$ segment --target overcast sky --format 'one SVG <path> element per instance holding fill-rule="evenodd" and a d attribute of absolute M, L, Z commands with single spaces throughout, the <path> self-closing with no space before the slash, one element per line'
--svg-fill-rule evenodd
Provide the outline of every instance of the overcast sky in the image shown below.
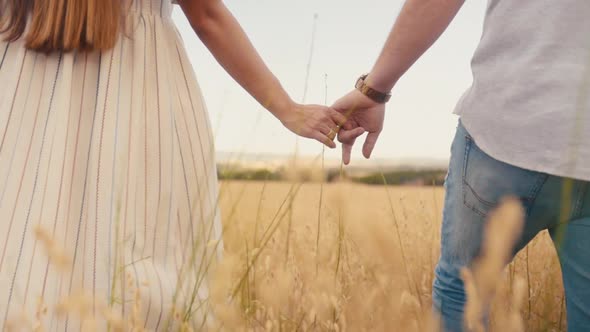
<path fill-rule="evenodd" d="M 357 77 L 371 68 L 402 5 L 402 0 L 228 0 L 226 4 L 241 24 L 267 64 L 295 100 L 300 102 L 303 95 L 306 67 L 310 51 L 314 18 L 317 13 L 316 37 L 310 74 L 307 102 L 324 104 L 327 83 L 327 103 L 331 103 L 352 88 Z M 419 60 L 394 88 L 392 101 L 388 105 L 384 131 L 374 153 L 374 157 L 387 159 L 414 158 L 447 158 L 457 119 L 452 112 L 458 99 L 471 82 L 470 59 L 480 38 L 486 1 L 466 1 L 459 15 L 434 47 Z M 174 15 L 207 103 L 215 133 L 217 151 L 230 152 L 292 154 L 295 149 L 295 136 L 289 132 L 269 113 L 264 110 L 225 73 L 194 34 L 180 10 L 176 7 Z M 304 155 L 317 155 L 322 151 L 319 143 L 302 139 L 299 143 L 299 152 Z M 329 151 L 328 157 L 339 157 L 340 151 Z M 354 157 L 362 158 L 358 148 Z"/>

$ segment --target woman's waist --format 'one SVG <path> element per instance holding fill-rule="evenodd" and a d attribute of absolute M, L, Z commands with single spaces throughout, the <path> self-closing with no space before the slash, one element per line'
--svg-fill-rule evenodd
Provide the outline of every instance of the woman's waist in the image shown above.
<path fill-rule="evenodd" d="M 129 10 L 128 15 L 133 16 L 139 16 L 160 18 L 166 20 L 171 19 L 172 10 L 173 6 L 169 0 L 136 0 L 133 4 Z"/>

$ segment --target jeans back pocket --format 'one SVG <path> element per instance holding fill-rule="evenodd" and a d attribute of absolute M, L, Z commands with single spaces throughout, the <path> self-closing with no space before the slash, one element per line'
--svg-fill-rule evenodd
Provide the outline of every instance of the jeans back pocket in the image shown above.
<path fill-rule="evenodd" d="M 512 196 L 520 198 L 527 212 L 546 179 L 547 175 L 542 173 L 524 169 L 502 162 L 491 157 L 479 148 L 471 136 L 465 135 L 466 142 L 463 168 L 462 173 L 463 195 L 464 205 L 470 208 L 480 215 L 485 216 L 506 196 Z"/>

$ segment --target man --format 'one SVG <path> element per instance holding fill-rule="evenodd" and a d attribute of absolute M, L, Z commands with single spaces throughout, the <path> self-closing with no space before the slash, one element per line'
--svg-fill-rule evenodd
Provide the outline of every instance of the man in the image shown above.
<path fill-rule="evenodd" d="M 459 269 L 470 265 L 479 252 L 485 218 L 503 196 L 519 196 L 526 211 L 525 229 L 515 249 L 520 251 L 539 231 L 548 230 L 558 250 L 565 285 L 568 327 L 570 331 L 590 331 L 590 121 L 590 0 L 489 0 L 482 38 L 472 61 L 473 83 L 459 102 L 455 111 L 460 120 L 451 150 L 451 158 L 445 187 L 446 193 L 442 227 L 441 256 L 436 268 L 433 289 L 434 307 L 440 312 L 444 328 L 450 331 L 463 331 L 463 313 L 466 297 Z M 369 158 L 383 127 L 385 104 L 394 85 L 406 71 L 441 35 L 463 4 L 463 0 L 407 0 L 372 70 L 357 82 L 357 88 L 336 102 L 333 106 L 342 113 L 353 111 L 338 136 L 343 145 L 343 161 L 348 165 L 354 140 L 364 131 L 368 132 L 363 148 L 364 157 Z"/>

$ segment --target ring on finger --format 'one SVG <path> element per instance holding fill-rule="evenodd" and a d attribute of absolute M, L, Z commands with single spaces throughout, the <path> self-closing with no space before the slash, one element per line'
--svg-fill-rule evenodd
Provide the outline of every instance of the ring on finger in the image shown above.
<path fill-rule="evenodd" d="M 327 135 L 328 138 L 332 140 L 334 140 L 340 128 L 340 127 L 338 124 L 335 129 L 330 129 L 329 133 Z"/>
<path fill-rule="evenodd" d="M 334 140 L 336 135 L 335 131 L 332 129 L 330 129 L 330 132 L 326 135 L 330 140 Z"/>

